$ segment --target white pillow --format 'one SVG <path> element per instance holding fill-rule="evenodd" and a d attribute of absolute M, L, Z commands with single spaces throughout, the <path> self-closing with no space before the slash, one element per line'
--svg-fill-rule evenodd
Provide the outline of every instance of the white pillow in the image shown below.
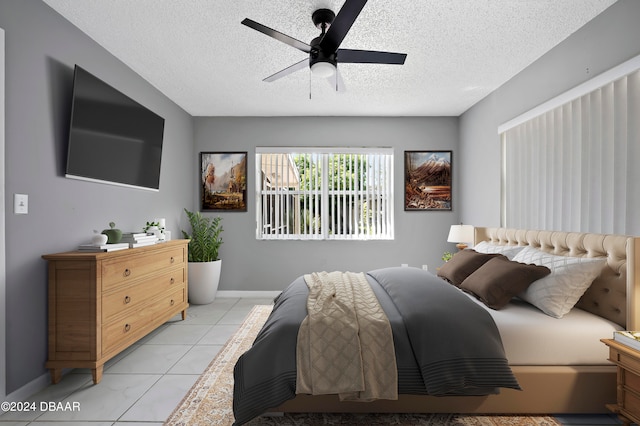
<path fill-rule="evenodd" d="M 594 280 L 600 273 L 606 262 L 606 258 L 595 258 L 560 256 L 544 252 L 531 247 L 527 246 L 515 256 L 513 260 L 522 263 L 546 266 L 551 270 L 551 274 L 532 283 L 519 297 L 537 307 L 550 316 L 557 318 L 561 318 L 570 311 Z"/>
<path fill-rule="evenodd" d="M 472 247 L 476 252 L 488 254 L 493 254 L 497 253 L 506 256 L 509 260 L 513 260 L 514 256 L 522 250 L 526 246 L 503 245 L 487 242 L 489 241 L 483 241 Z"/>

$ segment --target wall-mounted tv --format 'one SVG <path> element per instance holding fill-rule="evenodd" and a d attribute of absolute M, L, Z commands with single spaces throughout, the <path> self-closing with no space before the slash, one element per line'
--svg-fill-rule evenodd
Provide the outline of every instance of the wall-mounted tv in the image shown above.
<path fill-rule="evenodd" d="M 66 169 L 65 177 L 157 191 L 159 187 L 164 125 L 164 119 L 77 65 L 74 72 L 73 94 Z"/>

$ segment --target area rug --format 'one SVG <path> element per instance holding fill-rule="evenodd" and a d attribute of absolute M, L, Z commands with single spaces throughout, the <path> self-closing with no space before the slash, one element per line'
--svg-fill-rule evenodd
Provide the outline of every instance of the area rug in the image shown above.
<path fill-rule="evenodd" d="M 272 306 L 264 305 L 257 305 L 249 313 L 236 333 L 229 339 L 182 401 L 165 422 L 165 426 L 191 426 L 232 425 L 234 420 L 232 408 L 233 390 L 233 369 L 238 357 L 250 348 L 255 338 L 271 311 Z M 280 426 L 345 425 L 396 425 L 400 426 L 417 425 L 442 426 L 561 426 L 552 416 L 503 416 L 444 414 L 287 414 L 280 416 L 263 416 L 246 424 L 253 426 L 259 425 Z"/>

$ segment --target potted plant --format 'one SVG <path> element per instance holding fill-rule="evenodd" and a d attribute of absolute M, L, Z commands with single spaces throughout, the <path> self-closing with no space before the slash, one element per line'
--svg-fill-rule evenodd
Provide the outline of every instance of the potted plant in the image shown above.
<path fill-rule="evenodd" d="M 223 229 L 221 223 L 222 217 L 204 217 L 198 212 L 191 212 L 185 209 L 191 228 L 191 233 L 182 231 L 183 237 L 190 240 L 188 247 L 188 271 L 189 281 L 188 286 L 189 302 L 195 304 L 208 304 L 214 301 L 219 283 L 221 268 L 221 260 L 219 256 L 219 249 L 223 242 L 221 236 Z"/>

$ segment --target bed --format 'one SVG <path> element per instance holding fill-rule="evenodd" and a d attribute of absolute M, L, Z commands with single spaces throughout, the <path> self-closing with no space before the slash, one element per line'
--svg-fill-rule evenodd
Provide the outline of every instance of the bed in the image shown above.
<path fill-rule="evenodd" d="M 519 387 L 498 384 L 499 393 L 489 392 L 485 395 L 470 395 L 438 396 L 415 394 L 399 394 L 397 400 L 382 399 L 366 403 L 343 401 L 336 395 L 295 395 L 295 377 L 289 377 L 284 391 L 278 390 L 267 392 L 275 403 L 267 409 L 261 407 L 247 415 L 246 402 L 253 397 L 243 396 L 243 359 L 251 358 L 253 347 L 237 364 L 235 373 L 234 409 L 240 424 L 264 412 L 397 412 L 420 413 L 514 413 L 528 414 L 541 413 L 595 413 L 606 412 L 605 404 L 616 401 L 616 368 L 607 361 L 607 348 L 599 342 L 599 338 L 609 338 L 613 330 L 636 329 L 640 326 L 640 314 L 637 308 L 640 304 L 640 277 L 636 276 L 635 265 L 640 263 L 640 238 L 614 235 L 494 228 L 475 228 L 475 247 L 479 252 L 504 254 L 516 261 L 507 251 L 515 247 L 522 247 L 521 254 L 528 250 L 542 252 L 552 258 L 593 260 L 598 266 L 593 280 L 574 307 L 558 318 L 517 297 L 500 309 L 492 309 L 467 290 L 459 292 L 492 317 L 501 337 L 506 358 Z M 268 322 L 254 344 L 254 348 L 281 320 Z M 253 354 L 257 360 L 265 354 Z"/>

